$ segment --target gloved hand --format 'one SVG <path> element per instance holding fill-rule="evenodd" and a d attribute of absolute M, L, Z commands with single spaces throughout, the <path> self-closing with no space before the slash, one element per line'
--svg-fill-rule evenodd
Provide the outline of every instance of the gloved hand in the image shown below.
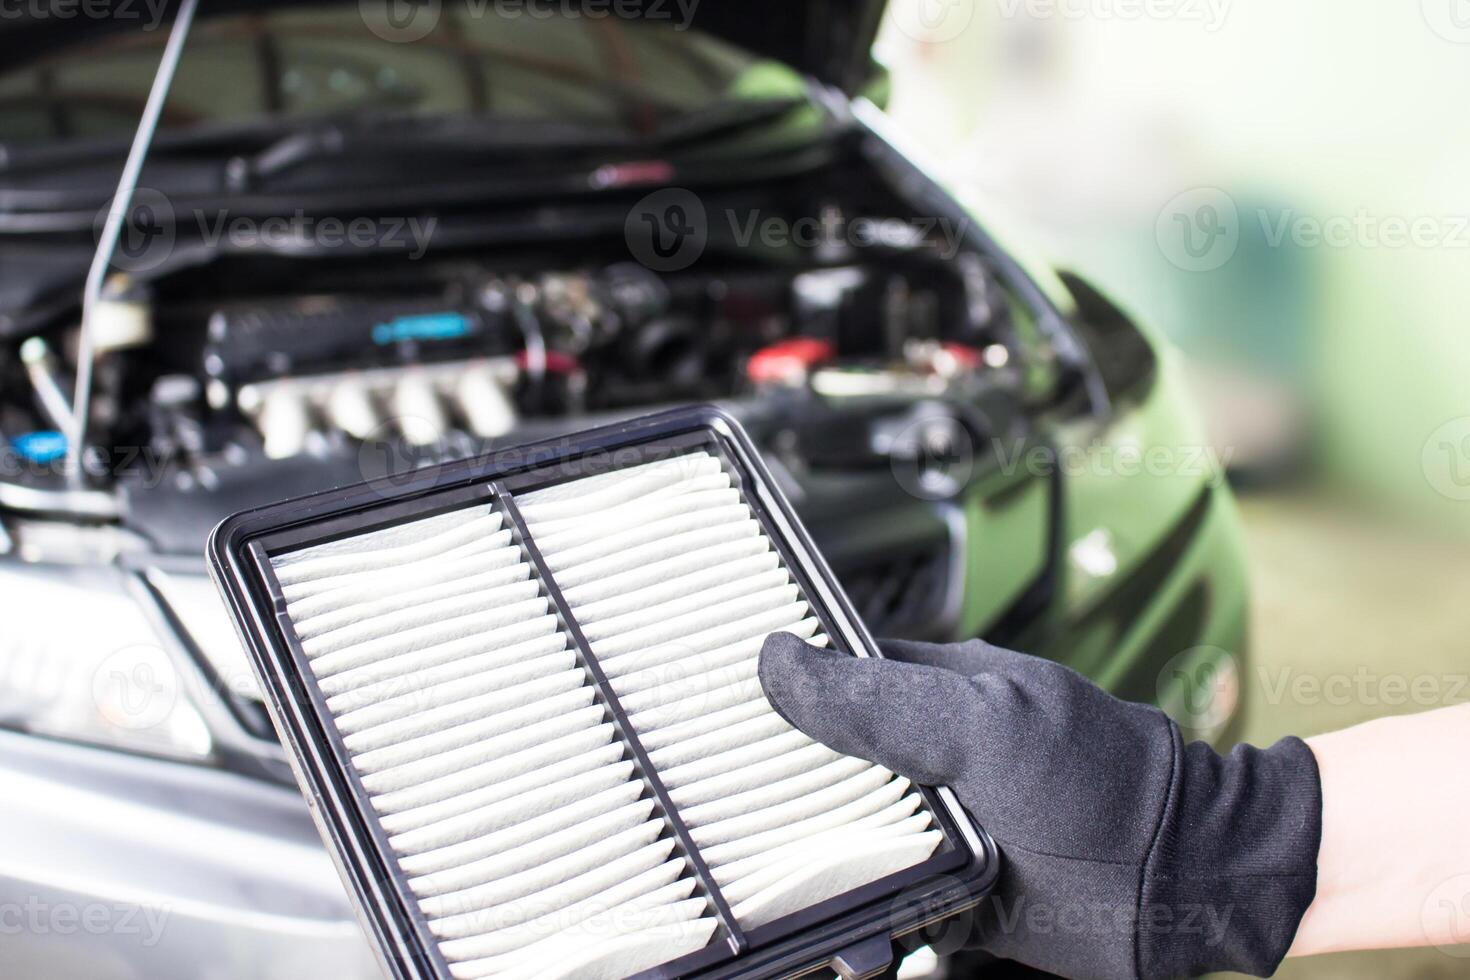
<path fill-rule="evenodd" d="M 1315 760 L 1306 744 L 1291 737 L 1264 751 L 1243 745 L 1224 758 L 1203 743 L 1184 744 L 1179 727 L 1156 708 L 1119 701 L 1065 666 L 973 641 L 956 645 L 884 643 L 885 659 L 857 658 L 812 647 L 789 633 L 770 636 L 762 651 L 758 673 L 770 702 L 790 723 L 839 752 L 869 759 L 925 785 L 948 785 L 1002 848 L 1003 866 L 995 891 L 976 912 L 977 945 L 1001 957 L 1074 978 L 1178 977 L 1225 969 L 1269 976 L 1284 956 L 1316 888 L 1316 863 L 1321 832 L 1321 788 Z"/>

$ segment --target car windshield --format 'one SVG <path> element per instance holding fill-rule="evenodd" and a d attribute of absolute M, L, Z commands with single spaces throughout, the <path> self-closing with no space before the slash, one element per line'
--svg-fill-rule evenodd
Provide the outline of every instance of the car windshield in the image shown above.
<path fill-rule="evenodd" d="M 622 19 L 611 16 L 576 15 L 532 4 L 497 6 L 488 0 L 445 0 L 421 5 L 400 18 L 390 16 L 399 0 L 363 3 L 296 6 L 284 11 L 207 16 L 194 26 L 160 125 L 165 131 L 292 123 L 302 120 L 380 115 L 460 116 L 529 123 L 563 123 L 621 130 L 635 135 L 731 98 L 789 94 L 801 85 L 794 73 L 681 23 L 674 4 L 667 18 Z M 127 138 L 138 121 L 167 33 L 162 28 L 88 38 L 24 65 L 0 69 L 0 143 L 13 145 Z"/>

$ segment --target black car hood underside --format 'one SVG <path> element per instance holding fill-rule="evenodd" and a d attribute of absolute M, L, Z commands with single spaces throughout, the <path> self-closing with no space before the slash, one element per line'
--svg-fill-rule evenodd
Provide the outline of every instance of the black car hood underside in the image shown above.
<path fill-rule="evenodd" d="M 820 81 L 854 94 L 873 74 L 870 52 L 886 0 L 644 0 L 626 7 L 651 18 L 675 18 L 706 33 L 721 38 L 747 50 L 784 63 Z M 77 5 L 56 0 L 20 6 L 15 16 L 0 20 L 0 64 L 17 65 L 46 56 L 81 39 L 103 32 L 136 30 L 145 0 L 87 0 L 86 10 L 117 9 L 119 16 L 77 16 Z M 307 0 L 204 0 L 199 11 L 200 18 L 256 10 L 278 10 L 301 4 Z M 150 0 L 166 3 L 171 15 L 178 0 Z M 523 9 L 542 0 L 516 0 Z M 436 3 L 440 0 L 400 0 L 405 2 Z M 128 16 L 120 16 L 127 7 L 133 10 Z M 557 9 L 556 3 L 547 2 L 549 9 Z"/>

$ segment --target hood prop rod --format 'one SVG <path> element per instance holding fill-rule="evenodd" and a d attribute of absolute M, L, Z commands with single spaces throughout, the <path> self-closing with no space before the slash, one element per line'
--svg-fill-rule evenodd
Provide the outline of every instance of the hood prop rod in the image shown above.
<path fill-rule="evenodd" d="M 93 320 L 124 224 L 131 210 L 133 198 L 188 36 L 199 0 L 181 0 L 136 130 L 89 269 L 83 292 L 77 360 L 76 382 L 66 449 L 66 473 L 70 484 L 80 486 L 84 481 L 84 450 L 89 415 L 94 362 L 96 353 Z"/>

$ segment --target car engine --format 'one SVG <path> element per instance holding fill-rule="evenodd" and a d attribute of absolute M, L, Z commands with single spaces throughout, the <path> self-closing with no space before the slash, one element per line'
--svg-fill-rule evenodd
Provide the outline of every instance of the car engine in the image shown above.
<path fill-rule="evenodd" d="M 177 482 L 210 485 L 224 468 L 262 460 L 351 458 L 365 445 L 391 446 L 417 464 L 481 451 L 538 422 L 640 411 L 677 402 L 755 397 L 845 402 L 961 396 L 1012 361 L 1008 304 L 991 274 L 974 254 L 943 262 L 918 247 L 855 257 L 818 256 L 798 262 L 707 259 L 686 270 L 659 274 L 610 248 L 606 260 L 569 264 L 501 255 L 390 262 L 372 257 L 308 263 L 272 256 L 231 257 L 190 273 L 146 280 L 114 275 L 95 319 L 99 353 L 91 429 L 98 446 L 139 447 L 148 460 L 165 462 Z M 5 385 L 0 430 L 43 483 L 57 455 L 47 430 L 58 433 L 71 382 L 61 354 L 74 340 L 30 337 L 2 368 L 18 383 Z"/>

